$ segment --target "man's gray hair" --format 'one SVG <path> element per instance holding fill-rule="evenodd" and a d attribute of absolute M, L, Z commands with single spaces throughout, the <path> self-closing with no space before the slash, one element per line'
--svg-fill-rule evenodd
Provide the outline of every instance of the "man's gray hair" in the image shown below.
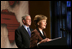
<path fill-rule="evenodd" d="M 23 16 L 22 17 L 22 23 L 24 19 L 25 20 L 26 20 L 26 16 L 30 16 L 31 15 L 27 14 Z"/>

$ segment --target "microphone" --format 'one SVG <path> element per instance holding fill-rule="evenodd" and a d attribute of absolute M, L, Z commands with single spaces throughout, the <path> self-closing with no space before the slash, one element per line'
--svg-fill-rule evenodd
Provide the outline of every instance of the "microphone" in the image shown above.
<path fill-rule="evenodd" d="M 67 30 L 63 28 L 59 28 L 61 29 L 60 30 L 65 31 Z"/>
<path fill-rule="evenodd" d="M 68 33 L 69 31 L 63 28 L 60 28 L 61 31 L 64 31 Z"/>

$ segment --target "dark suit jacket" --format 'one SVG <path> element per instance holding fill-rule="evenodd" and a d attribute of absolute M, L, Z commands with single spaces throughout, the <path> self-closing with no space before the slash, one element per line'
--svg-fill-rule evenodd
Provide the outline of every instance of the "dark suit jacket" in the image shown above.
<path fill-rule="evenodd" d="M 36 29 L 32 31 L 31 35 L 30 44 L 30 48 L 37 48 L 37 43 L 46 38 L 46 34 L 47 33 L 43 32 L 44 36 L 41 34 L 38 28 L 36 28 Z"/>
<path fill-rule="evenodd" d="M 22 26 L 15 30 L 15 40 L 16 44 L 18 47 L 19 48 L 29 48 L 30 44 L 30 37 L 28 33 L 24 27 L 23 24 Z M 31 32 L 33 29 L 30 28 Z"/>

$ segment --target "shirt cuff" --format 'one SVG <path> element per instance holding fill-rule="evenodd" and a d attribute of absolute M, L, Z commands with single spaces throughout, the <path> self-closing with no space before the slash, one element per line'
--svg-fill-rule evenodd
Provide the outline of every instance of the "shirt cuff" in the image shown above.
<path fill-rule="evenodd" d="M 39 44 L 41 43 L 37 43 L 37 47 Z"/>

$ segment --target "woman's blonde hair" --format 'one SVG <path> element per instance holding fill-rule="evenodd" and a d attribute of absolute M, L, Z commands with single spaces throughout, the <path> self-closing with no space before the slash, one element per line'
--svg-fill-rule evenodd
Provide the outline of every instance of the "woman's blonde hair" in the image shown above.
<path fill-rule="evenodd" d="M 44 15 L 36 15 L 34 19 L 34 22 L 37 27 L 37 23 L 41 21 L 42 20 L 46 20 L 47 22 L 47 17 Z"/>

